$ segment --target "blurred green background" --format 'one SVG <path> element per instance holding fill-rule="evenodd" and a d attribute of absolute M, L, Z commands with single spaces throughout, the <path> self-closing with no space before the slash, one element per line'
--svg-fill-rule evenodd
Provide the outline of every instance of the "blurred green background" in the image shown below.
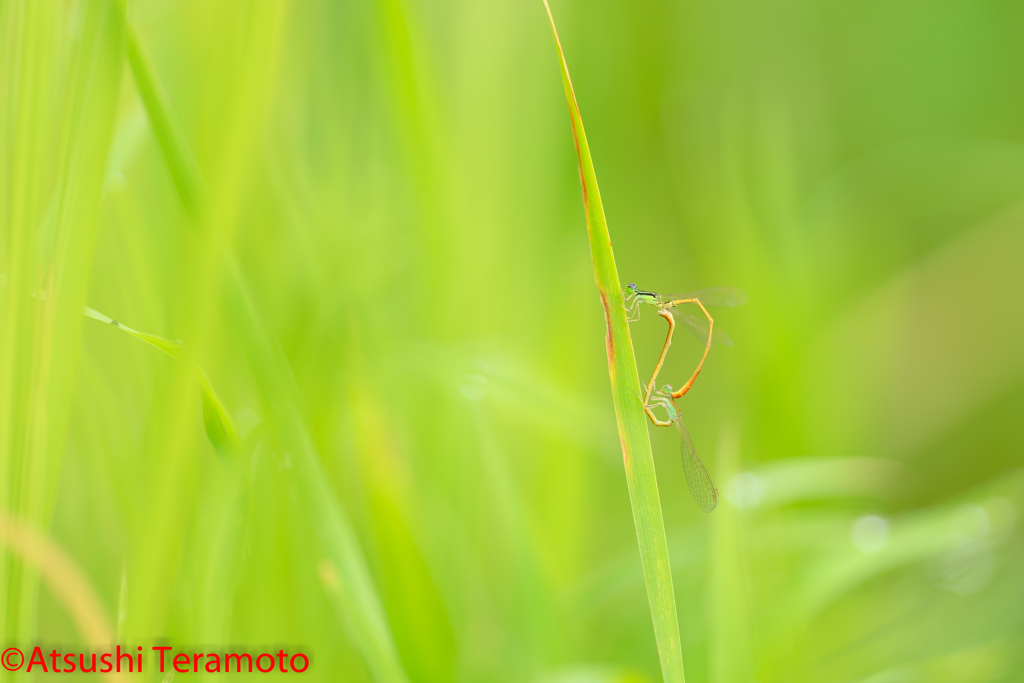
<path fill-rule="evenodd" d="M 310 681 L 659 681 L 660 675 L 608 387 L 603 316 L 593 279 L 570 128 L 551 33 L 540 1 L 140 1 L 129 4 L 130 23 L 203 174 L 202 200 L 194 208 L 140 85 L 121 6 L 110 0 L 0 0 L 0 508 L 49 535 L 89 579 L 117 641 L 152 646 L 159 638 L 195 651 L 286 648 L 311 654 Z M 715 316 L 737 343 L 715 350 L 681 409 L 724 501 L 707 517 L 689 500 L 673 429 L 651 429 L 690 682 L 978 683 L 1022 680 L 1024 426 L 1024 5 L 1000 0 L 552 2 L 588 134 L 623 281 L 665 292 L 732 284 L 749 292 L 750 304 Z M 5 553 L 0 571 L 3 641 L 85 648 L 67 606 L 18 554 Z M 199 388 L 189 366 L 80 313 L 85 304 L 133 328 L 177 341 L 209 377 L 245 443 L 219 456 L 205 433 Z M 665 329 L 649 309 L 632 328 L 641 376 L 651 372 Z M 701 343 L 679 335 L 662 378 L 680 385 L 700 355 Z"/>

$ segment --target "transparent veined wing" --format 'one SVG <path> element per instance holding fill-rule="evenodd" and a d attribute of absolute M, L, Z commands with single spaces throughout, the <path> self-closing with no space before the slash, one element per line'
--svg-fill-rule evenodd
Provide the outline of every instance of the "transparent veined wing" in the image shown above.
<path fill-rule="evenodd" d="M 708 321 L 704 316 L 699 317 L 691 314 L 680 312 L 677 308 L 674 315 L 678 320 L 682 322 L 687 329 L 702 342 L 706 342 L 708 334 Z M 712 341 L 729 347 L 733 346 L 733 341 L 729 335 L 716 324 L 712 334 Z"/>
<path fill-rule="evenodd" d="M 705 307 L 735 307 L 747 303 L 748 297 L 744 290 L 734 287 L 716 287 L 688 293 L 676 293 L 665 295 L 661 295 L 663 300 L 699 299 Z"/>
<path fill-rule="evenodd" d="M 695 502 L 703 512 L 708 513 L 712 512 L 718 504 L 718 492 L 704 465 L 697 454 L 687 429 L 681 418 L 677 415 L 674 421 L 680 434 L 683 467 L 689 490 Z"/>

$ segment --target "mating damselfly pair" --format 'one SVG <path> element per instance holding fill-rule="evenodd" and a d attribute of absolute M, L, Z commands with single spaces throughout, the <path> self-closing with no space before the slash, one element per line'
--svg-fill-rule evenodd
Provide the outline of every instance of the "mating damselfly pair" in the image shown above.
<path fill-rule="evenodd" d="M 688 392 L 703 366 L 713 341 L 731 347 L 732 341 L 723 331 L 715 328 L 714 320 L 705 307 L 731 307 L 746 304 L 747 296 L 742 290 L 730 287 L 720 287 L 684 294 L 664 294 L 640 289 L 631 282 L 624 293 L 628 322 L 639 320 L 641 304 L 655 306 L 658 315 L 665 319 L 669 326 L 667 336 L 651 379 L 645 387 L 644 410 L 655 426 L 676 426 L 680 436 L 683 467 L 691 495 L 701 510 L 709 514 L 717 505 L 718 491 L 695 449 L 675 400 Z M 693 304 L 699 307 L 706 319 L 683 312 L 677 312 L 688 329 L 706 342 L 704 352 L 697 367 L 687 382 L 676 390 L 667 384 L 657 391 L 653 389 L 664 362 L 674 334 L 675 318 L 671 310 L 685 304 Z M 659 420 L 653 411 L 653 407 L 662 407 L 669 419 Z"/>

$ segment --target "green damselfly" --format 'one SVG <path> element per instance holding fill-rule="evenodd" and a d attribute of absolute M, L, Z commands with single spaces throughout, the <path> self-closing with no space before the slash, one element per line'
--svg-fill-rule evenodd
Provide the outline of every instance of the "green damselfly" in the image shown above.
<path fill-rule="evenodd" d="M 648 290 L 641 290 L 635 283 L 630 283 L 623 292 L 629 322 L 639 320 L 641 304 L 651 305 L 659 309 L 674 308 L 688 303 L 697 304 L 705 314 L 705 319 L 686 313 L 678 312 L 679 317 L 696 337 L 702 341 L 708 336 L 712 320 L 704 307 L 733 307 L 745 304 L 748 296 L 742 289 L 731 287 L 716 287 L 688 293 L 661 294 Z M 732 340 L 723 330 L 713 330 L 712 341 L 732 347 Z"/>

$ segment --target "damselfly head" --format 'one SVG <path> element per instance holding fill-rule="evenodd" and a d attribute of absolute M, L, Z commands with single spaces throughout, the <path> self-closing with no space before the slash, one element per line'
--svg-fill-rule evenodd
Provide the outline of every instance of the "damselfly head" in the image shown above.
<path fill-rule="evenodd" d="M 636 293 L 638 289 L 635 283 L 629 283 L 627 287 L 627 288 L 635 293 Z"/>

